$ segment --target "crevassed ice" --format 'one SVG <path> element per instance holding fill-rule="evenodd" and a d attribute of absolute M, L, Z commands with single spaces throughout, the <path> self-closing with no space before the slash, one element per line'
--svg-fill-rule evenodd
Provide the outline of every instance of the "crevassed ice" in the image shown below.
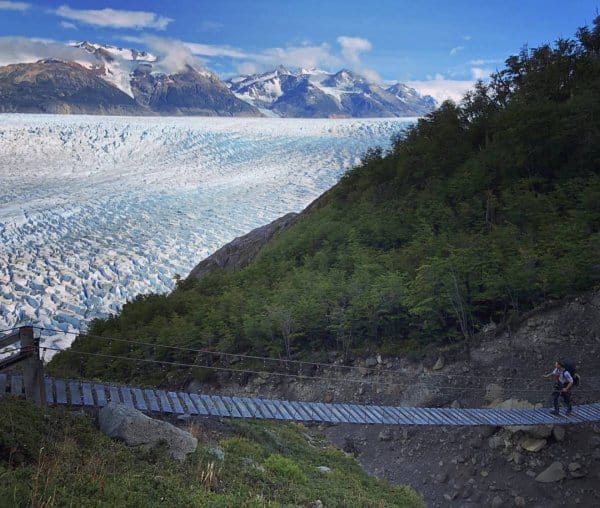
<path fill-rule="evenodd" d="M 29 323 L 65 331 L 79 331 L 92 319 L 118 312 L 122 304 L 141 293 L 171 291 L 176 273 L 184 277 L 199 261 L 229 241 L 288 212 L 300 210 L 335 183 L 346 169 L 356 164 L 369 146 L 389 146 L 391 137 L 413 123 L 415 119 L 358 119 L 338 120 L 207 118 L 158 118 L 32 115 L 0 115 L 0 330 Z M 67 347 L 74 336 L 47 335 L 42 343 Z"/>

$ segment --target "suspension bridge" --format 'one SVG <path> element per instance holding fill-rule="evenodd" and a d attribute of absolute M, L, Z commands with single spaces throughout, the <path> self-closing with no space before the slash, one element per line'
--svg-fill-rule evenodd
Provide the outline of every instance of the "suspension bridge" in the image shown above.
<path fill-rule="evenodd" d="M 79 380 L 69 380 L 44 377 L 39 356 L 39 340 L 33 339 L 33 327 L 23 327 L 17 332 L 0 339 L 0 348 L 20 341 L 19 347 L 15 347 L 12 355 L 0 360 L 0 370 L 4 367 L 23 361 L 24 365 L 23 374 L 7 373 L 0 372 L 0 395 L 25 396 L 34 400 L 39 404 L 80 408 L 100 408 L 112 402 L 123 404 L 149 414 L 280 420 L 302 422 L 316 422 L 364 424 L 452 426 L 482 426 L 573 425 L 600 421 L 600 403 L 585 404 L 574 406 L 570 416 L 553 416 L 547 408 L 525 409 L 417 407 L 343 403 L 332 403 L 202 394 Z"/>

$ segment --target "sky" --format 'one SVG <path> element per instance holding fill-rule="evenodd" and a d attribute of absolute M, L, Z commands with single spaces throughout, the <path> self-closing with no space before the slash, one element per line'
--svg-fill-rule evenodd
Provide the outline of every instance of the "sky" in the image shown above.
<path fill-rule="evenodd" d="M 223 78 L 269 70 L 281 64 L 291 69 L 302 67 L 334 71 L 347 68 L 362 74 L 374 83 L 389 84 L 399 81 L 441 100 L 449 97 L 457 99 L 478 79 L 486 79 L 491 73 L 503 68 L 504 60 L 525 46 L 534 47 L 563 38 L 573 37 L 578 27 L 592 24 L 600 6 L 600 0 L 338 0 L 90 0 L 52 1 L 0 0 L 0 66 L 51 57 L 68 59 L 65 43 L 83 40 L 153 52 L 169 71 L 187 63 L 202 65 Z"/>

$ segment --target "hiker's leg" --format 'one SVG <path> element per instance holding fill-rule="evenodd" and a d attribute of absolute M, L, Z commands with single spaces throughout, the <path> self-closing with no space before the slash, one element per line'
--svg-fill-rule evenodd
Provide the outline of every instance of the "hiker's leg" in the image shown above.
<path fill-rule="evenodd" d="M 559 401 L 560 391 L 555 388 L 553 392 L 552 393 L 553 401 L 553 405 L 556 412 L 558 412 L 559 408 Z"/>
<path fill-rule="evenodd" d="M 569 412 L 572 411 L 571 397 L 571 393 L 568 391 L 564 392 L 562 392 L 562 396 L 565 404 Z"/>

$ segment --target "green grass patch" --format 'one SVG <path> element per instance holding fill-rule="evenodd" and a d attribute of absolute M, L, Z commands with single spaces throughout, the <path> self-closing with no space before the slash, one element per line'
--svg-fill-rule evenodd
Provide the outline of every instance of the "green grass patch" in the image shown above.
<path fill-rule="evenodd" d="M 17 507 L 42 506 L 112 507 L 116 506 L 147 507 L 161 506 L 220 507 L 242 506 L 249 507 L 308 506 L 319 498 L 327 506 L 394 507 L 418 507 L 424 505 L 419 497 L 408 487 L 390 485 L 365 474 L 353 458 L 327 445 L 301 425 L 243 421 L 233 422 L 233 431 L 207 441 L 200 422 L 187 429 L 199 437 L 199 447 L 183 464 L 169 459 L 162 449 L 143 450 L 129 447 L 100 433 L 90 415 L 52 408 L 40 409 L 21 399 L 3 396 L 0 400 L 0 505 Z M 326 466 L 331 471 L 321 472 L 318 466 Z M 223 454 L 215 453 L 215 448 L 222 450 Z"/>

